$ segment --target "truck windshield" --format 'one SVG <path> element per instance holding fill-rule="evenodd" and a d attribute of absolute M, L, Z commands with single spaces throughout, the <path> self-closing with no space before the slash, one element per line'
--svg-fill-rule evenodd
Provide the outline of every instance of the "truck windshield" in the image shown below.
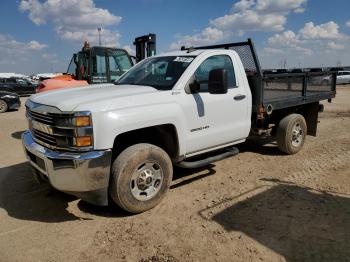
<path fill-rule="evenodd" d="M 88 52 L 80 52 L 78 53 L 73 55 L 73 56 L 70 62 L 67 72 L 67 74 L 75 76 L 79 79 L 87 79 L 88 77 Z M 77 69 L 79 68 L 79 72 Z"/>
<path fill-rule="evenodd" d="M 67 72 L 67 74 L 74 75 L 76 74 L 76 65 L 74 59 L 74 54 L 70 62 Z"/>
<path fill-rule="evenodd" d="M 119 79 L 122 74 L 129 70 L 132 66 L 132 64 L 129 58 L 129 55 L 123 50 L 109 50 L 108 56 L 109 58 L 109 66 L 111 82 Z"/>
<path fill-rule="evenodd" d="M 186 69 L 194 59 L 194 56 L 169 56 L 165 57 L 157 57 L 148 59 L 143 61 L 136 65 L 129 71 L 123 76 L 122 76 L 116 84 L 119 85 L 137 85 L 150 86 L 155 88 L 159 90 L 169 90 L 173 88 L 173 87 Z"/>

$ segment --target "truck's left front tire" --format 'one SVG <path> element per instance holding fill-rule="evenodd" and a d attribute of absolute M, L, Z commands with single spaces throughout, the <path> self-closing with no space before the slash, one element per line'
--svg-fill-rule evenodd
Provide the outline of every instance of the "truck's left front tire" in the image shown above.
<path fill-rule="evenodd" d="M 154 145 L 148 144 L 136 144 L 125 149 L 115 160 L 112 166 L 111 173 L 111 179 L 109 189 L 110 196 L 118 206 L 131 213 L 140 213 L 148 210 L 158 205 L 169 188 L 172 180 L 173 170 L 172 163 L 167 153 L 162 149 Z"/>

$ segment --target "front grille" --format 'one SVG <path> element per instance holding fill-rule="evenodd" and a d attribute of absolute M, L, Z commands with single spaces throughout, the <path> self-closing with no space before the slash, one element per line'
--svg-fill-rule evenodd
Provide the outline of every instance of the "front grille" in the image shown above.
<path fill-rule="evenodd" d="M 53 147 L 57 147 L 57 141 L 55 136 L 53 135 L 47 134 L 38 130 L 32 128 L 30 129 L 32 133 L 32 134 L 36 140 L 38 140 L 44 142 L 44 143 L 49 145 Z"/>
<path fill-rule="evenodd" d="M 26 106 L 26 111 L 27 117 L 32 119 L 38 122 L 50 125 L 54 125 L 54 119 L 53 115 L 52 115 L 47 114 L 39 113 L 32 111 L 27 107 Z"/>
<path fill-rule="evenodd" d="M 46 147 L 53 149 L 68 147 L 68 142 L 72 141 L 74 133 L 72 128 L 58 127 L 57 125 L 62 117 L 67 117 L 67 115 L 58 114 L 52 113 L 40 112 L 36 112 L 27 107 L 26 108 L 26 115 L 29 121 L 29 128 L 35 141 L 40 144 Z"/>

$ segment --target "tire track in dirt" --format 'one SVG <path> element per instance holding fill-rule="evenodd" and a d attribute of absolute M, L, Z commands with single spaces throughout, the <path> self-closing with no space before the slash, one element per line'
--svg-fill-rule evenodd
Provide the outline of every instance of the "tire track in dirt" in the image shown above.
<path fill-rule="evenodd" d="M 289 174 L 286 179 L 297 183 L 304 183 L 311 180 L 316 180 L 320 177 L 328 176 L 330 174 L 342 169 L 349 169 L 350 165 L 350 141 L 348 137 L 337 137 L 336 139 L 332 138 L 324 141 L 318 145 L 314 145 L 312 152 L 304 152 L 305 159 L 301 161 L 292 161 L 293 168 L 289 168 L 290 176 Z"/>

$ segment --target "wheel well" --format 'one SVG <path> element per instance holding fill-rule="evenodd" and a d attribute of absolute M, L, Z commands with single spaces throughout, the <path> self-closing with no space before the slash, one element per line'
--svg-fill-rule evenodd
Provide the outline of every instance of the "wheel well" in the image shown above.
<path fill-rule="evenodd" d="M 175 126 L 170 124 L 148 127 L 130 131 L 120 134 L 115 138 L 113 146 L 113 150 L 112 159 L 115 159 L 123 150 L 132 145 L 140 143 L 149 143 L 157 146 L 161 148 L 166 151 L 171 159 L 175 159 L 178 155 L 178 138 Z"/>
<path fill-rule="evenodd" d="M 265 125 L 274 124 L 276 128 L 277 127 L 280 121 L 285 117 L 289 115 L 294 113 L 302 115 L 305 119 L 307 124 L 307 134 L 309 135 L 316 136 L 317 128 L 318 114 L 320 107 L 319 103 L 317 101 L 316 103 L 312 103 L 294 107 L 274 111 L 272 115 L 269 117 L 265 123 Z"/>

